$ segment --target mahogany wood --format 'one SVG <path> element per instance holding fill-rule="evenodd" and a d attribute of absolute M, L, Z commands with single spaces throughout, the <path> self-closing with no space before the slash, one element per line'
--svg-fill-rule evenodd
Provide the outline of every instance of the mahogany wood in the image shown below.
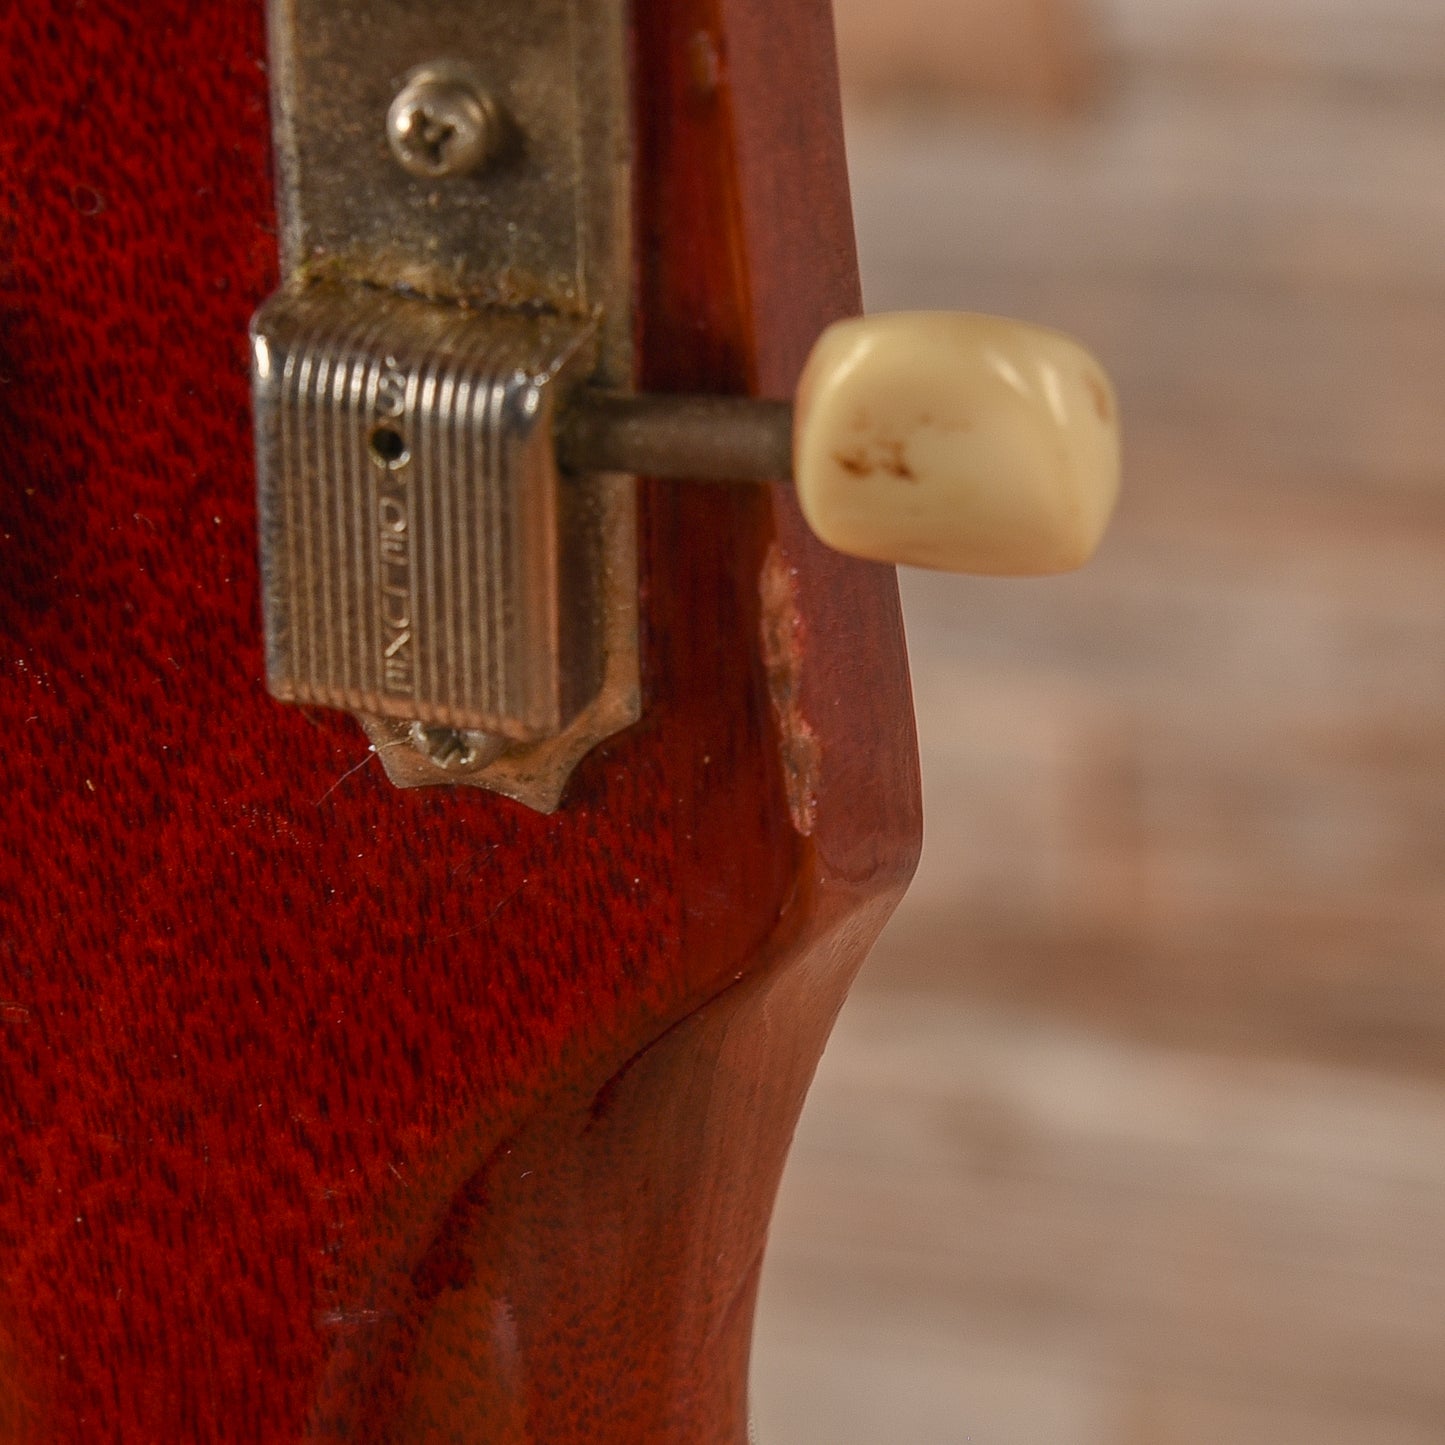
<path fill-rule="evenodd" d="M 852 973 L 911 875 L 920 824 L 908 684 L 892 574 L 822 552 L 783 489 L 656 486 L 644 493 L 646 718 L 587 761 L 554 818 L 482 794 L 394 791 L 348 720 L 278 707 L 261 686 L 244 324 L 276 279 L 260 0 L 33 0 L 0 13 L 9 100 L 0 130 L 0 568 L 5 812 L 0 838 L 0 1441 L 488 1441 L 490 1445 L 741 1445 L 753 1295 L 772 1197 L 805 1088 Z M 652 389 L 788 392 L 816 331 L 858 305 L 827 6 L 818 0 L 637 0 L 641 380 Z"/>

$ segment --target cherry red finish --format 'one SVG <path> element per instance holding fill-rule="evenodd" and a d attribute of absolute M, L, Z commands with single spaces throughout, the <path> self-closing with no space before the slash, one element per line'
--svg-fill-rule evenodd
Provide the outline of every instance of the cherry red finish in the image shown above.
<path fill-rule="evenodd" d="M 244 323 L 276 279 L 260 0 L 29 0 L 0 12 L 7 104 L 0 122 L 0 704 L 5 812 L 0 837 L 0 1442 L 484 1441 L 496 1445 L 741 1445 L 753 1297 L 768 1213 L 801 1098 L 849 979 L 911 873 L 919 824 L 907 681 L 892 575 L 821 552 L 781 490 L 655 487 L 643 497 L 647 718 L 587 761 L 555 818 L 480 794 L 392 790 L 349 720 L 279 707 L 261 685 Z M 826 6 L 816 0 L 637 0 L 641 358 L 647 385 L 787 392 L 821 324 L 857 306 Z"/>

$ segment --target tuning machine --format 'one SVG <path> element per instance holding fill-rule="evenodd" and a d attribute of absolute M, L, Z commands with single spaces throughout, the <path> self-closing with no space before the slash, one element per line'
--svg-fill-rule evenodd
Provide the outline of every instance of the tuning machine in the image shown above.
<path fill-rule="evenodd" d="M 373 0 L 343 23 L 328 0 L 271 0 L 285 285 L 254 320 L 253 347 L 269 685 L 280 699 L 355 713 L 398 786 L 469 783 L 551 810 L 580 757 L 640 715 L 635 476 L 734 482 L 795 482 L 804 516 L 824 543 L 862 558 L 963 571 L 1030 576 L 1077 567 L 1097 544 L 1117 496 L 1119 455 L 1114 394 L 1102 370 L 1077 344 L 1051 331 L 970 315 L 906 314 L 841 321 L 819 339 L 794 401 L 632 395 L 628 63 L 623 8 L 539 0 L 521 29 L 512 8 Z M 429 49 L 444 32 L 457 53 L 438 61 Z"/>
<path fill-rule="evenodd" d="M 804 515 L 821 540 L 840 551 L 869 560 L 980 575 L 1040 576 L 1073 570 L 1089 559 L 1102 537 L 1119 493 L 1120 450 L 1115 391 L 1099 363 L 1073 339 L 1045 328 L 971 313 L 891 313 L 838 322 L 821 337 L 804 372 L 795 404 L 744 399 L 579 394 L 559 421 L 560 455 L 572 471 L 616 470 L 678 480 L 795 481 Z"/>

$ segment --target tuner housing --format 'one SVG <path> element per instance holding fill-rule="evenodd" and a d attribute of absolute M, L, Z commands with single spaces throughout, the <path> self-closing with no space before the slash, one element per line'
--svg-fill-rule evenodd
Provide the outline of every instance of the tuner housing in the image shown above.
<path fill-rule="evenodd" d="M 581 758 L 640 716 L 636 483 L 627 475 L 557 476 L 551 421 L 564 392 L 582 382 L 624 392 L 632 387 L 631 79 L 625 8 L 561 0 L 479 8 L 467 0 L 373 0 L 339 9 L 332 0 L 269 0 L 283 286 L 252 324 L 270 689 L 285 702 L 345 709 L 360 718 L 392 782 L 404 787 L 467 785 L 502 793 L 541 811 L 555 811 Z M 483 173 L 418 177 L 397 164 L 388 143 L 387 112 L 407 74 L 441 63 L 469 76 L 507 118 L 511 141 Z"/>
<path fill-rule="evenodd" d="M 596 520 L 584 490 L 561 486 L 551 434 L 558 392 L 588 370 L 595 330 L 584 322 L 506 314 L 483 316 L 379 291 L 318 286 L 274 299 L 253 322 L 253 368 L 269 686 L 282 701 L 532 743 L 560 734 L 596 695 L 604 677 L 597 625 L 600 564 Z"/>

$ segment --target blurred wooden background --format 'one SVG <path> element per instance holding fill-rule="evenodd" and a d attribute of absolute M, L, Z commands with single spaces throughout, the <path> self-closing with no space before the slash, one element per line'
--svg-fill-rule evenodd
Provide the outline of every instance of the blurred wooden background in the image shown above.
<path fill-rule="evenodd" d="M 1117 374 L 1129 432 L 1128 498 L 1116 533 L 1094 569 L 1063 582 L 1006 584 L 906 576 L 930 817 L 925 863 L 910 901 L 873 959 L 824 1065 L 795 1150 L 768 1265 L 755 1380 L 762 1445 L 1438 1445 L 1445 1440 L 1445 6 L 1434 0 L 1115 0 L 1056 13 L 1045 47 L 1074 35 L 1075 60 L 1029 63 L 1004 39 L 990 52 L 1024 78 L 1002 105 L 976 54 L 940 85 L 936 4 L 889 0 L 897 55 L 924 22 L 930 70 L 852 55 L 855 192 L 870 306 L 951 305 L 1028 315 L 1087 336 Z M 842 35 L 851 46 L 882 21 L 869 0 L 841 0 Z M 996 0 L 991 25 L 1013 12 L 1035 28 L 1043 11 Z"/>
<path fill-rule="evenodd" d="M 854 101 L 931 98 L 951 103 L 964 98 L 1009 110 L 1067 111 L 1083 101 L 1091 89 L 1096 57 L 1087 15 L 1078 0 L 889 0 L 834 0 L 843 78 Z"/>

